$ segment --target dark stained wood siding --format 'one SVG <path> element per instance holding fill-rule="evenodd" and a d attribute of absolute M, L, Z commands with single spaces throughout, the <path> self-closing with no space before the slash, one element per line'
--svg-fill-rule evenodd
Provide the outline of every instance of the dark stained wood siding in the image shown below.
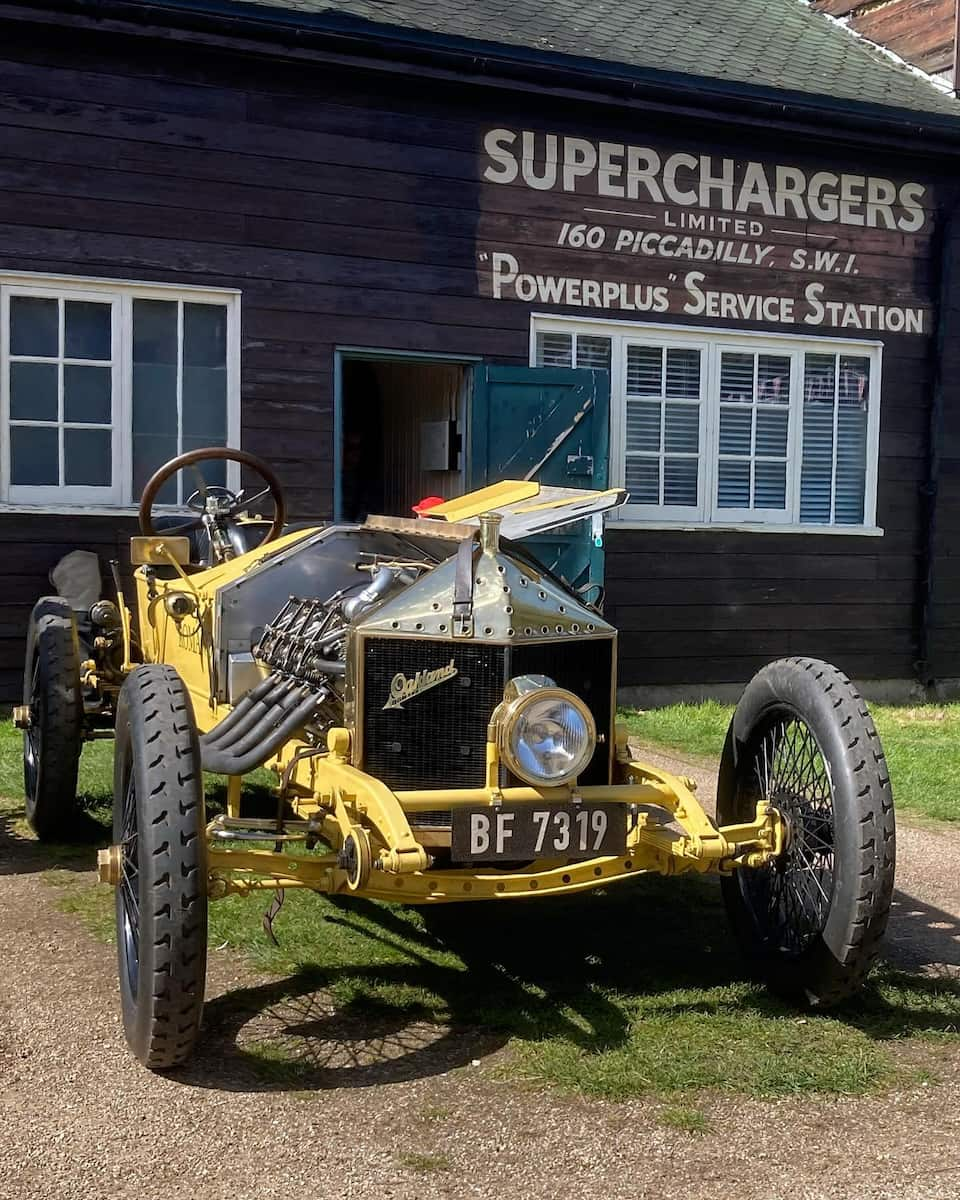
<path fill-rule="evenodd" d="M 0 70 L 0 269 L 242 288 L 242 444 L 278 466 L 295 520 L 331 517 L 333 489 L 333 348 L 342 345 L 481 356 L 495 362 L 526 362 L 530 312 L 544 306 L 483 299 L 477 265 L 479 136 L 490 125 L 523 122 L 642 142 L 634 117 L 535 101 L 450 84 L 378 81 L 374 76 L 243 59 L 64 32 L 39 40 L 25 27 L 4 26 Z M 608 610 L 622 630 L 621 684 L 740 682 L 771 656 L 800 652 L 830 657 L 858 678 L 909 678 L 917 656 L 927 437 L 933 366 L 930 338 L 887 337 L 885 350 L 879 512 L 884 538 L 703 532 L 610 531 Z M 46 573 L 63 552 L 80 545 L 112 558 L 131 528 L 127 519 L 0 515 L 4 597 L 0 633 L 0 689 L 9 697 L 19 682 L 23 630 L 31 599 L 47 590 Z M 863 250 L 880 288 L 934 294 L 937 268 L 929 243 L 905 236 Z M 483 220 L 507 246 L 545 242 L 547 208 L 530 191 L 505 187 Z M 789 161 L 938 182 L 930 166 L 791 145 Z M 700 140 L 708 154 L 782 158 L 775 132 L 729 133 L 704 145 L 703 129 L 658 121 L 657 138 Z M 960 445 L 945 464 L 944 495 L 956 495 L 950 530 L 960 529 Z M 960 598 L 948 568 L 941 577 L 944 618 L 960 623 Z M 950 381 L 953 426 L 960 437 L 960 395 L 953 386 Z"/>
<path fill-rule="evenodd" d="M 19 700 L 22 686 L 25 636 L 29 613 L 37 597 L 55 592 L 48 578 L 50 569 L 66 554 L 78 548 L 94 551 L 99 556 L 105 597 L 114 595 L 109 563 L 113 558 L 119 561 L 124 575 L 129 575 L 129 536 L 136 531 L 136 522 L 130 518 L 102 517 L 66 517 L 55 515 L 4 515 L 0 516 L 0 552 L 3 556 L 0 571 L 0 699 L 7 701 Z"/>
<path fill-rule="evenodd" d="M 885 46 L 907 61 L 932 74 L 951 72 L 954 64 L 954 37 L 956 0 L 814 0 L 813 7 L 825 13 L 847 20 L 851 29 L 868 39 Z"/>

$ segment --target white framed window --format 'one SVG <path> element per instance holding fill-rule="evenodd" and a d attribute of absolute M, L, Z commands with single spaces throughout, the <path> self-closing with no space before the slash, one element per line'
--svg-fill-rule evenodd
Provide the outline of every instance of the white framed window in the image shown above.
<path fill-rule="evenodd" d="M 643 525 L 880 533 L 875 526 L 882 346 L 878 342 L 653 325 L 537 315 L 532 319 L 530 360 L 534 366 L 591 366 L 611 371 L 611 485 L 625 488 L 631 497 L 615 518 Z"/>
<path fill-rule="evenodd" d="M 135 505 L 146 479 L 164 462 L 178 454 L 203 445 L 239 445 L 239 296 L 237 292 L 30 275 L 0 275 L 0 502 L 13 507 L 111 507 Z M 236 483 L 234 464 L 206 463 L 202 470 L 209 483 Z M 166 488 L 159 501 L 178 506 L 185 500 L 182 476 Z"/>

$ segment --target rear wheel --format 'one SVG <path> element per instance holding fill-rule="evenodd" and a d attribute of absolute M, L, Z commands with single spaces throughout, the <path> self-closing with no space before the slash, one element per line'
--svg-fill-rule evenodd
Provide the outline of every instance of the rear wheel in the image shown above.
<path fill-rule="evenodd" d="M 881 743 L 864 700 L 843 673 L 823 661 L 798 658 L 769 663 L 749 683 L 738 704 L 727 735 L 718 788 L 718 816 L 722 824 L 751 820 L 758 800 L 765 799 L 782 815 L 787 841 L 780 858 L 760 868 L 740 868 L 722 882 L 724 898 L 734 932 L 751 966 L 778 994 L 822 1008 L 841 1002 L 858 990 L 876 956 L 886 925 L 894 884 L 895 832 L 892 792 Z"/>
<path fill-rule="evenodd" d="M 47 841 L 64 836 L 75 813 L 78 770 L 82 745 L 83 705 L 80 678 L 80 655 L 75 616 L 69 605 L 59 597 L 45 597 L 35 604 L 28 628 L 22 701 L 29 710 L 29 722 L 24 731 L 24 782 L 27 820 L 41 840 Z"/>
<path fill-rule="evenodd" d="M 118 961 L 124 1035 L 137 1058 L 146 1066 L 157 1071 L 182 1064 L 190 1055 L 196 1042 L 203 1005 L 207 943 L 207 890 L 204 857 L 204 814 L 199 744 L 189 695 L 175 670 L 159 664 L 137 668 L 125 682 L 118 701 L 114 789 L 114 843 L 120 847 L 121 869 L 116 894 Z"/>

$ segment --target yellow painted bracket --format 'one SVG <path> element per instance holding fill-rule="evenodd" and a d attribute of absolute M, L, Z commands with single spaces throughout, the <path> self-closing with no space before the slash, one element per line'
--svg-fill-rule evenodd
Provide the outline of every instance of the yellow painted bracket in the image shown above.
<path fill-rule="evenodd" d="M 496 774 L 491 770 L 487 788 L 394 793 L 385 784 L 349 764 L 350 734 L 340 728 L 328 731 L 328 755 L 289 759 L 289 781 L 302 799 L 293 801 L 300 811 L 316 813 L 325 838 L 335 845 L 362 833 L 367 865 L 361 878 L 350 878 L 338 855 L 208 847 L 211 897 L 284 885 L 335 893 L 350 888 L 362 895 L 418 903 L 507 898 L 581 891 L 648 871 L 668 875 L 690 872 L 721 872 L 760 866 L 784 850 L 785 826 L 777 810 L 761 800 L 752 821 L 718 828 L 695 798 L 693 782 L 631 758 L 624 733 L 618 730 L 616 775 L 614 785 L 570 786 L 562 788 L 495 787 Z M 479 867 L 427 871 L 432 859 L 413 835 L 406 814 L 418 811 L 500 803 L 568 802 L 576 800 L 625 804 L 632 813 L 625 854 L 576 862 L 541 862 L 529 871 L 499 872 Z M 667 825 L 653 821 L 647 807 L 663 809 L 671 819 Z M 496 766 L 494 746 L 488 768 Z"/>
<path fill-rule="evenodd" d="M 382 782 L 349 764 L 350 736 L 348 730 L 335 728 L 328 732 L 328 756 L 315 761 L 304 759 L 293 762 L 290 782 L 316 794 L 321 809 L 326 809 L 335 820 L 341 834 L 345 839 L 357 825 L 366 826 L 380 847 L 375 863 L 379 870 L 389 873 L 408 873 L 425 869 L 430 861 L 427 852 L 415 839 L 397 796 Z"/>
<path fill-rule="evenodd" d="M 756 867 L 783 852 L 786 830 L 780 814 L 766 801 L 758 801 L 754 821 L 728 826 L 716 826 L 693 795 L 693 783 L 648 764 L 622 757 L 618 738 L 617 768 L 623 782 L 635 785 L 653 785 L 659 793 L 657 804 L 668 812 L 684 832 L 646 825 L 640 832 L 641 842 L 658 855 L 685 861 L 684 870 L 709 871 L 743 866 Z"/>

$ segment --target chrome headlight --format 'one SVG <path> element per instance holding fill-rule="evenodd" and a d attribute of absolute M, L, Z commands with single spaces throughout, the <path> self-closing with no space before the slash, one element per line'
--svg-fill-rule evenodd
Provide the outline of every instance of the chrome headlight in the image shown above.
<path fill-rule="evenodd" d="M 596 745 L 596 731 L 594 719 L 588 707 L 575 695 L 554 685 L 552 680 L 542 676 L 522 676 L 511 680 L 507 686 L 499 723 L 501 756 L 510 771 L 529 784 L 536 786 L 561 786 L 575 780 L 591 761 Z"/>

